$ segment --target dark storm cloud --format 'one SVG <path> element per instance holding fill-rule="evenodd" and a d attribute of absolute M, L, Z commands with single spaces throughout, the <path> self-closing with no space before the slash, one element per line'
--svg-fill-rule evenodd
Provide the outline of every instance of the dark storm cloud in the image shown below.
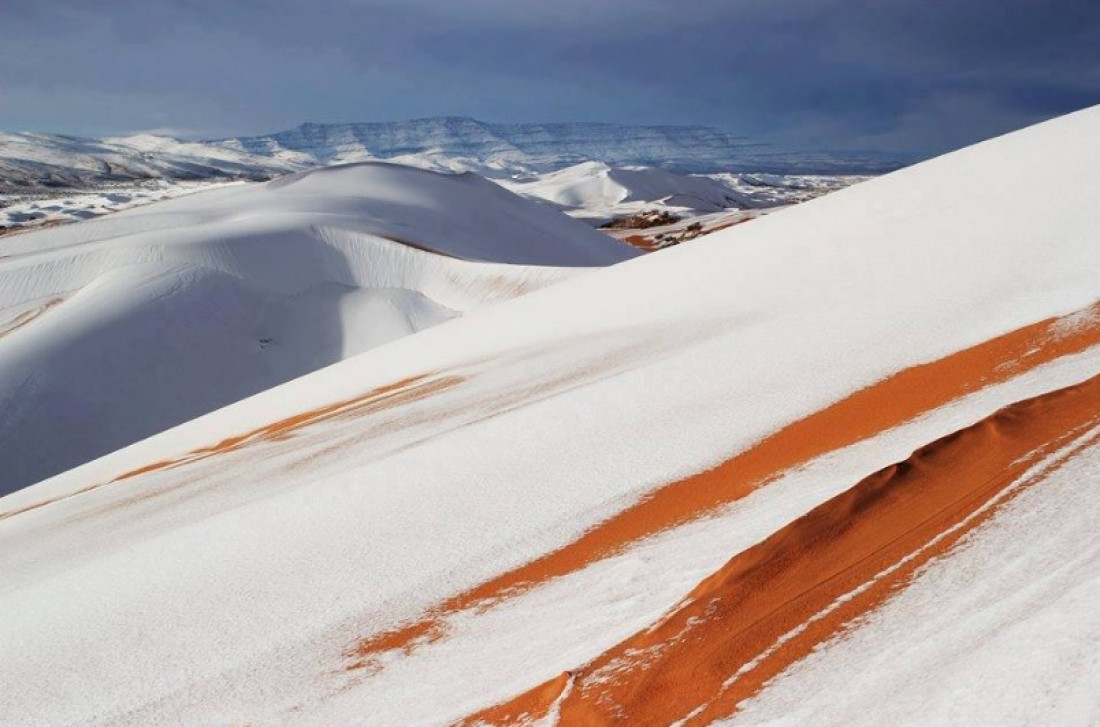
<path fill-rule="evenodd" d="M 497 0 L 252 0 L 98 1 L 55 0 L 49 3 L 5 3 L 0 12 L 0 127 L 104 133 L 168 126 L 208 135 L 266 131 L 308 121 L 393 119 L 436 114 L 464 114 L 492 120 L 607 120 L 628 122 L 713 124 L 799 146 L 937 151 L 1100 101 L 1100 4 L 1091 1 L 978 0 L 934 4 L 912 0 L 791 0 L 753 3 L 734 0 L 556 0 L 553 4 Z"/>

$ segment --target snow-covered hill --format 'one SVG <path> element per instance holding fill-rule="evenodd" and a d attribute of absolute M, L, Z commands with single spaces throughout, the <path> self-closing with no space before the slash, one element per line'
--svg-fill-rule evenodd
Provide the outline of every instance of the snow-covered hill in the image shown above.
<path fill-rule="evenodd" d="M 593 724 L 805 723 L 834 725 L 1088 723 L 1098 712 L 1100 478 L 1100 211 L 1090 192 L 1100 172 L 1098 107 L 964 150 L 673 249 L 581 275 L 372 350 L 217 411 L 0 500 L 1 722 L 52 724 Z M 296 191 L 293 184 L 272 190 L 267 214 L 196 223 L 245 232 L 244 245 L 208 244 L 201 258 L 267 280 L 280 291 L 352 264 L 347 232 L 333 236 L 319 217 L 307 233 L 333 252 L 289 259 L 278 235 L 254 236 Z M 108 253 L 70 239 L 73 248 L 39 253 L 41 261 Z M 204 386 L 161 377 L 162 386 L 192 397 Z M 40 441 L 76 431 L 54 419 Z M 62 263 L 45 280 L 91 266 Z M 219 192 L 219 214 L 241 206 Z M 178 240 L 162 233 L 152 237 L 167 252 Z"/>
<path fill-rule="evenodd" d="M 553 205 L 572 217 L 603 226 L 613 221 L 621 227 L 604 231 L 641 249 L 656 250 L 745 222 L 788 205 L 804 202 L 866 180 L 863 176 L 817 176 L 720 173 L 711 175 L 688 174 L 650 167 L 617 168 L 598 162 L 584 162 L 564 169 L 520 179 L 496 179 L 497 183 L 522 196 Z"/>
<path fill-rule="evenodd" d="M 576 216 L 596 219 L 637 213 L 645 209 L 659 209 L 700 214 L 720 211 L 732 207 L 747 208 L 756 206 L 750 198 L 739 194 L 727 184 L 709 177 L 683 174 L 655 168 L 616 168 L 600 162 L 586 162 L 527 180 L 499 180 L 500 184 L 520 195 L 549 202 Z"/>
<path fill-rule="evenodd" d="M 0 270 L 0 491 L 8 492 L 259 391 L 476 308 L 571 276 L 562 266 L 606 265 L 634 256 L 633 250 L 544 206 L 528 202 L 475 175 L 444 176 L 409 168 L 376 163 L 311 170 L 267 183 L 206 192 L 93 221 L 4 238 Z"/>

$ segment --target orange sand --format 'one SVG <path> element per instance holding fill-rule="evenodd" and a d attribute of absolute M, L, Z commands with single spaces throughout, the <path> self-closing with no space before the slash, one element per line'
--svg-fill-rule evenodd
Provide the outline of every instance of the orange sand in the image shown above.
<path fill-rule="evenodd" d="M 24 327 L 40 317 L 54 307 L 63 302 L 64 298 L 59 296 L 52 298 L 40 306 L 22 313 L 16 316 L 3 327 L 0 330 L 0 339 Z"/>
<path fill-rule="evenodd" d="M 505 703 L 468 718 L 463 724 L 509 724 L 546 713 L 557 700 L 562 725 L 665 725 L 691 714 L 687 724 L 705 724 L 733 713 L 740 702 L 858 616 L 876 607 L 928 560 L 942 554 L 1014 496 L 1050 473 L 1035 477 L 990 508 L 978 512 L 1033 465 L 1100 422 L 1100 376 L 1085 383 L 1013 405 L 979 423 L 918 450 L 908 460 L 878 472 L 737 556 L 697 587 L 673 613 L 578 669 Z M 569 680 L 573 689 L 562 694 Z"/>

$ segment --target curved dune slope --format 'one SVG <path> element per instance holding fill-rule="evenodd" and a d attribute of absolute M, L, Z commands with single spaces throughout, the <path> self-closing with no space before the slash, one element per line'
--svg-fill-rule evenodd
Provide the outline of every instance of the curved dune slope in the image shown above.
<path fill-rule="evenodd" d="M 1082 153 L 1100 133 L 1100 109 L 1092 109 L 982 144 L 670 250 L 575 277 L 398 340 L 236 403 L 0 499 L 0 663 L 10 688 L 0 691 L 0 722 L 423 725 L 459 723 L 661 724 L 732 719 L 805 722 L 820 712 L 836 724 L 919 723 L 923 704 L 973 723 L 1095 711 L 1096 658 L 1096 552 L 1087 534 L 1100 518 L 1095 439 L 1100 347 L 1100 209 L 1088 199 L 1100 157 Z M 65 309 L 63 302 L 6 338 L 13 341 Z M 1021 647 L 1040 655 L 1029 662 L 1010 656 Z M 1051 180 L 1037 192 L 1027 180 Z"/>
<path fill-rule="evenodd" d="M 0 360 L 0 493 L 6 493 L 272 386 L 446 320 L 482 304 L 503 300 L 568 276 L 568 270 L 534 265 L 603 265 L 633 256 L 631 249 L 475 176 L 450 177 L 391 165 L 369 164 L 313 171 L 250 187 L 220 190 L 97 221 L 10 238 L 0 246 Z"/>

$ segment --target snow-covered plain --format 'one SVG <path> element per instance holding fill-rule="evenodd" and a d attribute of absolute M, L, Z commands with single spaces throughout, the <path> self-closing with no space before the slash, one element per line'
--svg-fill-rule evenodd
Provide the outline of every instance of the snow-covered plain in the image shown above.
<path fill-rule="evenodd" d="M 445 176 L 392 165 L 369 164 L 305 172 L 268 183 L 215 190 L 89 222 L 3 238 L 0 282 L 0 491 L 5 493 L 282 382 L 473 309 L 562 279 L 574 273 L 556 266 L 605 265 L 637 254 L 631 249 L 552 210 L 521 199 L 474 175 Z"/>
<path fill-rule="evenodd" d="M 31 195 L 0 195 L 0 234 L 91 219 L 103 215 L 226 185 L 241 183 L 220 181 L 176 182 L 159 180 L 154 182 L 136 183 L 125 185 L 107 186 L 93 190 L 70 190 L 64 194 L 39 192 Z"/>
<path fill-rule="evenodd" d="M 1091 200 L 1090 183 L 1100 175 L 1100 156 L 1087 154 L 1100 130 L 1099 107 L 982 144 L 676 248 L 574 277 L 381 346 L 130 446 L 0 500 L 0 656 L 7 685 L 0 693 L 0 721 L 33 724 L 319 723 L 332 724 L 443 724 L 540 684 L 570 663 L 580 665 L 632 630 L 644 629 L 713 566 L 728 557 L 703 531 L 717 521 L 732 552 L 915 447 L 1010 401 L 1100 375 L 1100 351 L 1094 346 L 816 460 L 707 519 L 680 524 L 559 577 L 456 615 L 453 629 L 380 652 L 372 668 L 354 666 L 356 644 L 420 619 L 443 601 L 560 548 L 669 483 L 717 465 L 782 428 L 890 376 L 1041 321 L 1087 309 L 1100 298 L 1100 210 Z M 1042 496 L 1087 510 L 1073 532 L 1085 532 L 1098 504 L 1073 492 L 1093 485 L 1090 466 L 1066 471 Z M 1005 714 L 976 680 L 946 684 L 943 699 L 965 699 L 979 722 Z M 854 693 L 864 722 L 882 724 L 921 716 Z M 1095 662 L 1054 662 L 1058 683 L 1096 683 Z M 1057 559 L 1069 541 L 1030 531 L 1027 545 Z M 1064 576 L 1081 584 L 1073 608 L 1091 601 L 1089 560 Z M 1082 617 L 1066 624 L 1063 639 L 1089 639 L 1094 622 Z M 1017 628 L 1044 633 L 1043 612 L 1021 610 Z M 1070 693 L 1075 716 L 1095 709 L 1095 694 Z M 66 249 L 41 233 L 36 254 L 48 258 Z M 996 659 L 993 647 L 960 668 L 966 675 Z M 891 652 L 892 644 L 870 633 L 867 651 Z M 1004 525 L 993 519 L 975 543 Z M 553 262 L 540 254 L 514 262 Z M 1053 180 L 1038 191 L 1029 181 Z"/>

